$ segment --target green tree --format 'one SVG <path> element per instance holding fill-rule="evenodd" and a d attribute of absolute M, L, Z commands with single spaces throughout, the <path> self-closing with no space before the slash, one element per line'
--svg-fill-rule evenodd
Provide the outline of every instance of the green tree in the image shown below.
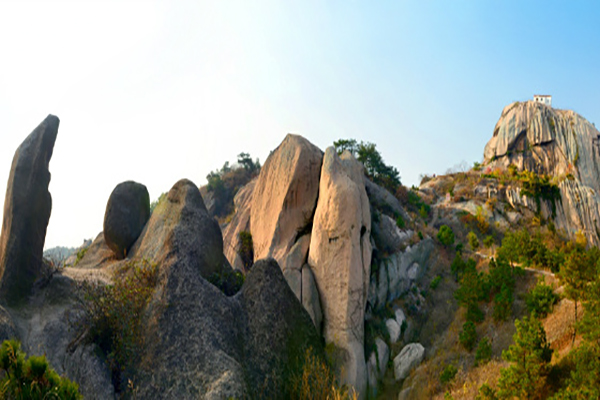
<path fill-rule="evenodd" d="M 546 379 L 549 372 L 552 351 L 547 343 L 545 331 L 540 321 L 534 317 L 525 317 L 520 321 L 515 321 L 516 332 L 513 338 L 513 344 L 506 350 L 502 354 L 503 359 L 511 363 L 509 367 L 502 369 L 498 385 L 498 394 L 500 398 L 538 399 L 543 398 Z"/>
<path fill-rule="evenodd" d="M 238 253 L 242 261 L 243 266 L 245 271 L 248 272 L 251 268 L 253 264 L 254 260 L 253 241 L 251 233 L 247 231 L 240 231 L 239 234 L 239 238 L 240 246 L 238 250 Z"/>
<path fill-rule="evenodd" d="M 494 237 L 490 235 L 489 235 L 487 236 L 486 236 L 483 242 L 483 243 L 486 248 L 491 248 L 494 244 Z"/>
<path fill-rule="evenodd" d="M 472 350 L 477 340 L 477 336 L 476 329 L 474 322 L 470 321 L 466 321 L 463 325 L 462 330 L 459 335 L 459 341 L 468 351 Z"/>
<path fill-rule="evenodd" d="M 526 298 L 526 304 L 529 312 L 538 318 L 542 318 L 552 311 L 553 306 L 558 302 L 558 297 L 550 286 L 545 284 L 544 280 L 540 279 L 534 288 L 528 294 Z"/>
<path fill-rule="evenodd" d="M 488 337 L 484 337 L 479 341 L 478 346 L 476 350 L 475 361 L 475 365 L 479 365 L 487 363 L 491 358 L 492 354 L 492 350 L 491 343 Z"/>
<path fill-rule="evenodd" d="M 513 295 L 512 289 L 505 284 L 501 288 L 500 292 L 495 295 L 494 300 L 493 317 L 495 321 L 505 321 L 509 318 L 512 313 Z"/>
<path fill-rule="evenodd" d="M 32 356 L 26 359 L 26 354 L 21 350 L 19 342 L 15 340 L 3 341 L 0 351 L 0 369 L 2 377 L 0 381 L 0 398 L 4 399 L 25 400 L 59 399 L 63 400 L 82 399 L 77 384 L 59 376 L 50 366 L 45 356 Z"/>
<path fill-rule="evenodd" d="M 470 258 L 465 265 L 465 269 L 460 280 L 460 287 L 455 291 L 454 295 L 460 305 L 465 307 L 467 310 L 467 321 L 479 322 L 483 320 L 483 314 L 479 308 L 478 303 L 480 301 L 485 297 L 482 275 L 476 271 L 475 262 Z"/>
<path fill-rule="evenodd" d="M 600 352 L 596 344 L 584 342 L 578 347 L 571 351 L 568 356 L 574 366 L 564 385 L 551 399 L 555 400 L 600 399 Z"/>
<path fill-rule="evenodd" d="M 356 140 L 354 139 L 341 139 L 333 142 L 334 146 L 338 154 L 340 155 L 346 150 L 348 150 L 352 155 L 356 157 L 358 149 L 358 145 Z"/>
<path fill-rule="evenodd" d="M 470 231 L 467 236 L 468 242 L 472 250 L 477 250 L 475 249 L 479 248 L 479 241 L 476 234 L 472 231 Z"/>
<path fill-rule="evenodd" d="M 437 236 L 438 240 L 445 246 L 449 246 L 453 244 L 455 239 L 454 233 L 450 227 L 446 225 L 442 225 L 439 229 Z"/>

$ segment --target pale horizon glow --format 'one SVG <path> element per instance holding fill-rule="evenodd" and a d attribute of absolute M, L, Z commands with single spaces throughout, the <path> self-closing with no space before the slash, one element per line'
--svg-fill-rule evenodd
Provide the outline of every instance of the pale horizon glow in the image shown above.
<path fill-rule="evenodd" d="M 0 2 L 0 198 L 4 199 L 12 157 L 19 144 L 50 113 L 62 120 L 50 165 L 53 206 L 45 247 L 64 246 L 75 247 L 100 233 L 107 200 L 115 185 L 132 179 L 147 186 L 152 201 L 184 177 L 202 186 L 208 173 L 245 151 L 262 162 L 289 132 L 301 134 L 323 150 L 341 137 L 375 142 L 387 163 L 397 167 L 404 185 L 418 185 L 420 174 L 442 173 L 461 162 L 481 161 L 483 149 L 504 106 L 513 101 L 529 100 L 537 93 L 553 95 L 554 107 L 573 109 L 592 122 L 600 121 L 598 65 L 600 36 L 597 4 L 545 2 L 543 8 L 516 1 L 498 2 L 367 2 L 195 1 L 16 1 Z"/>

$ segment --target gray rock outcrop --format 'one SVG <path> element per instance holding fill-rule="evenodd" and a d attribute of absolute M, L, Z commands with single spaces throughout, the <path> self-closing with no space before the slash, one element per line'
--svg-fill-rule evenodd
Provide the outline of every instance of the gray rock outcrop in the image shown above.
<path fill-rule="evenodd" d="M 319 197 L 315 213 L 308 259 L 308 263 L 315 277 L 323 311 L 323 335 L 327 343 L 334 343 L 345 355 L 339 370 L 343 372 L 341 379 L 343 383 L 352 384 L 363 399 L 366 394 L 367 377 L 364 350 L 364 318 L 369 282 L 371 255 L 370 233 L 371 229 L 371 221 L 369 201 L 364 186 L 362 166 L 346 151 L 340 159 L 332 146 L 326 150 L 323 162 L 319 191 Z"/>
<path fill-rule="evenodd" d="M 493 136 L 487 144 L 484 151 L 484 163 L 489 170 L 496 168 L 506 169 L 512 163 L 519 170 L 526 170 L 551 176 L 558 185 L 561 197 L 554 203 L 555 213 L 550 201 L 541 201 L 541 211 L 544 218 L 553 218 L 556 227 L 564 230 L 573 238 L 578 230 L 583 232 L 591 243 L 600 245 L 600 239 L 597 234 L 600 229 L 600 181 L 598 177 L 600 173 L 600 132 L 589 122 L 573 111 L 559 110 L 534 102 L 517 102 L 505 107 L 494 130 Z M 517 188 L 509 187 L 508 191 L 515 193 L 509 201 L 514 205 L 526 207 L 537 211 L 536 201 L 519 195 Z"/>
<path fill-rule="evenodd" d="M 411 370 L 418 366 L 423 361 L 425 354 L 425 349 L 420 343 L 410 343 L 404 347 L 398 355 L 394 359 L 394 371 L 396 380 L 401 380 L 409 376 Z"/>
<path fill-rule="evenodd" d="M 7 185 L 2 226 L 0 237 L 0 299 L 9 304 L 15 304 L 24 301 L 31 292 L 34 282 L 44 274 L 44 266 L 42 258 L 46 232 L 52 208 L 52 199 L 48 189 L 50 181 L 49 165 L 58 131 L 59 119 L 50 114 L 25 140 L 15 152 Z"/>
<path fill-rule="evenodd" d="M 371 353 L 367 362 L 367 366 L 368 388 L 369 398 L 376 398 L 378 386 L 378 382 L 384 377 L 390 354 L 390 350 L 386 343 L 379 337 L 375 341 L 375 349 Z"/>
<path fill-rule="evenodd" d="M 106 243 L 119 259 L 125 258 L 131 247 L 136 241 L 143 229 L 150 215 L 150 201 L 149 194 L 145 186 L 136 182 L 131 181 L 127 181 L 117 185 L 111 194 L 107 203 L 104 219 L 104 235 Z"/>

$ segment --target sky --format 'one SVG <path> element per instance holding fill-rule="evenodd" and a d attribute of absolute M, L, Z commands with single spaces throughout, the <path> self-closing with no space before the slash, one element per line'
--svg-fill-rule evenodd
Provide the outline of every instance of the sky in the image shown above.
<path fill-rule="evenodd" d="M 50 165 L 53 206 L 45 247 L 76 246 L 101 232 L 107 199 L 117 183 L 132 179 L 147 186 L 152 201 L 183 177 L 203 185 L 207 174 L 246 151 L 263 162 L 288 133 L 301 134 L 323 150 L 340 137 L 375 143 L 385 162 L 398 168 L 404 185 L 418 185 L 422 174 L 437 174 L 482 160 L 483 150 L 504 107 L 514 101 L 530 100 L 534 94 L 552 94 L 554 108 L 572 109 L 592 122 L 600 122 L 600 3 L 592 1 L 374 1 L 227 1 L 42 1 L 0 1 L 0 192 L 4 194 L 15 149 L 50 112 L 62 120 Z"/>

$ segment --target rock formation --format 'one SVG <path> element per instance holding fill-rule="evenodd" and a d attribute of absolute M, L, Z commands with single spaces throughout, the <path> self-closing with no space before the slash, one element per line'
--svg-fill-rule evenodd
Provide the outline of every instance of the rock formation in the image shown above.
<path fill-rule="evenodd" d="M 553 217 L 556 227 L 563 229 L 572 237 L 579 230 L 583 232 L 591 243 L 600 244 L 600 181 L 598 177 L 600 173 L 600 133 L 591 123 L 572 111 L 559 110 L 531 101 L 521 103 L 517 102 L 505 107 L 492 135 L 484 150 L 484 163 L 490 171 L 496 168 L 506 169 L 512 163 L 519 170 L 527 170 L 554 177 L 560 190 L 560 200 L 555 203 L 556 210 L 554 218 L 551 204 L 542 201 L 542 213 L 545 218 Z M 520 195 L 519 188 L 508 188 L 506 195 L 512 205 L 536 208 L 535 202 Z"/>
<path fill-rule="evenodd" d="M 46 232 L 52 208 L 52 199 L 48 190 L 50 179 L 49 165 L 58 131 L 59 119 L 55 116 L 49 115 L 25 140 L 15 152 L 8 181 L 4 207 L 2 230 L 0 237 L 0 298 L 10 304 L 15 304 L 24 300 L 31 292 L 33 284 L 43 273 L 44 268 L 42 258 Z"/>
<path fill-rule="evenodd" d="M 320 295 L 324 318 L 323 335 L 327 343 L 333 343 L 344 353 L 343 364 L 340 369 L 343 373 L 342 381 L 353 385 L 364 398 L 367 382 L 364 349 L 364 317 L 369 283 L 371 256 L 371 246 L 370 242 L 371 220 L 369 203 L 364 185 L 362 167 L 349 153 L 344 153 L 340 159 L 334 148 L 330 147 L 326 150 L 320 179 L 319 196 L 314 218 L 308 261 L 314 274 Z"/>
<path fill-rule="evenodd" d="M 425 351 L 424 347 L 418 343 L 410 343 L 404 347 L 398 355 L 394 359 L 394 368 L 396 381 L 404 379 L 409 375 L 410 371 L 420 364 L 424 360 Z"/>
<path fill-rule="evenodd" d="M 283 259 L 304 231 L 309 230 L 316 204 L 319 187 L 319 178 L 323 156 L 321 150 L 300 136 L 288 134 L 282 143 L 268 158 L 262 168 L 254 190 L 251 209 L 251 230 L 254 246 L 254 253 L 255 259 L 273 257 L 282 265 Z M 301 263 L 297 268 L 301 268 Z"/>
<path fill-rule="evenodd" d="M 108 201 L 105 213 L 104 222 L 104 235 L 106 243 L 113 251 L 118 259 L 123 259 L 142 231 L 150 215 L 150 203 L 149 194 L 145 186 L 136 182 L 131 181 L 127 181 L 117 185 L 111 194 Z"/>
<path fill-rule="evenodd" d="M 239 254 L 240 246 L 241 245 L 239 236 L 240 232 L 250 232 L 250 212 L 252 200 L 256 179 L 255 179 L 240 189 L 234 198 L 234 203 L 235 213 L 229 224 L 223 229 L 224 249 L 225 255 L 231 264 L 233 268 L 240 270 L 244 270 L 244 264 Z"/>

